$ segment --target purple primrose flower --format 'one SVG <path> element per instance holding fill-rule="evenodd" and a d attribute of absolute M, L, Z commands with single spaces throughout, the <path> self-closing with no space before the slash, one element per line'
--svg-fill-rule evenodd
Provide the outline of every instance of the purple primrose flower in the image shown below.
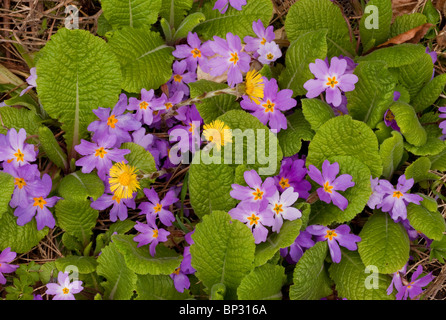
<path fill-rule="evenodd" d="M 280 170 L 278 175 L 274 177 L 278 190 L 282 192 L 288 188 L 293 187 L 296 193 L 297 191 L 300 198 L 306 199 L 309 195 L 309 191 L 311 190 L 311 183 L 305 179 L 307 172 L 304 159 L 298 159 L 294 160 L 289 157 L 283 159 L 281 165 Z"/>
<path fill-rule="evenodd" d="M 25 143 L 27 135 L 25 129 L 22 128 L 17 132 L 15 128 L 8 129 L 7 135 L 0 135 L 0 161 L 5 161 L 11 164 L 15 167 L 17 167 L 25 165 L 36 160 L 37 153 L 34 148 L 34 145 Z"/>
<path fill-rule="evenodd" d="M 274 217 L 274 223 L 272 226 L 272 231 L 278 233 L 283 225 L 283 219 L 290 220 L 295 220 L 301 217 L 301 212 L 296 208 L 291 206 L 298 200 L 299 194 L 294 191 L 293 187 L 288 187 L 281 195 L 278 190 L 270 197 L 268 199 L 269 203 L 267 207 L 267 211 L 271 212 Z"/>
<path fill-rule="evenodd" d="M 246 5 L 246 0 L 217 0 L 214 5 L 213 10 L 217 9 L 222 14 L 224 14 L 227 10 L 229 6 L 229 5 L 239 11 L 243 10 L 242 9 L 242 6 Z"/>
<path fill-rule="evenodd" d="M 59 271 L 58 276 L 58 283 L 49 283 L 45 286 L 47 286 L 46 294 L 50 295 L 54 295 L 53 300 L 75 300 L 74 294 L 80 293 L 83 289 L 82 285 L 82 281 L 77 280 L 71 281 L 68 272 Z"/>
<path fill-rule="evenodd" d="M 263 183 L 258 173 L 254 170 L 244 171 L 244 179 L 248 186 L 243 186 L 236 184 L 231 185 L 232 189 L 230 192 L 230 196 L 235 199 L 243 201 L 255 202 L 259 202 L 263 205 L 269 203 L 267 198 L 271 196 L 275 193 L 277 189 L 275 185 L 274 179 L 271 177 L 266 178 Z"/>
<path fill-rule="evenodd" d="M 263 46 L 267 43 L 271 43 L 275 40 L 275 36 L 273 26 L 264 27 L 263 23 L 260 19 L 257 21 L 253 21 L 252 28 L 257 37 L 245 36 L 244 41 L 246 44 L 245 51 L 250 52 L 254 52 L 254 56 L 257 57 L 258 55 L 257 51 Z"/>
<path fill-rule="evenodd" d="M 136 221 L 135 229 L 140 232 L 140 233 L 133 238 L 134 242 L 138 242 L 137 247 L 140 247 L 147 244 L 150 244 L 149 251 L 152 257 L 156 255 L 156 246 L 161 242 L 167 241 L 167 236 L 171 233 L 166 230 L 162 228 L 157 228 L 155 221 L 155 215 L 146 216 L 147 224 Z"/>
<path fill-rule="evenodd" d="M 20 266 L 18 265 L 9 264 L 16 258 L 16 252 L 12 252 L 10 247 L 6 247 L 0 254 L 0 284 L 4 285 L 5 283 L 6 285 L 6 279 L 3 274 L 4 273 L 10 273 L 15 272 L 15 270 Z"/>
<path fill-rule="evenodd" d="M 148 189 L 144 189 L 144 193 L 149 201 L 147 202 L 142 202 L 137 208 L 141 210 L 140 214 L 145 214 L 148 220 L 150 215 L 156 218 L 158 216 L 161 222 L 166 226 L 171 226 L 173 221 L 175 221 L 175 218 L 173 214 L 169 209 L 169 206 L 173 204 L 179 200 L 176 195 L 175 190 L 171 189 L 166 193 L 165 197 L 161 201 L 156 191 L 152 188 Z"/>

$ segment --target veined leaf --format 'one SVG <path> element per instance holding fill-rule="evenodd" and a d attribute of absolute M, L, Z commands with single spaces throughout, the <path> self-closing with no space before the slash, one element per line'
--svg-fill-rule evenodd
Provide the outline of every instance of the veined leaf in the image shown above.
<path fill-rule="evenodd" d="M 295 112 L 287 117 L 287 130 L 282 130 L 278 133 L 277 137 L 282 150 L 285 157 L 289 157 L 295 155 L 301 150 L 302 140 L 309 141 L 313 138 L 314 134 L 309 123 L 307 122 L 300 109 L 296 109 Z"/>
<path fill-rule="evenodd" d="M 67 156 L 58 143 L 54 136 L 53 132 L 49 128 L 45 126 L 41 126 L 38 131 L 39 135 L 39 140 L 41 144 L 41 147 L 49 159 L 60 168 L 64 169 L 68 167 Z"/>
<path fill-rule="evenodd" d="M 439 241 L 443 238 L 443 234 L 446 230 L 446 226 L 445 221 L 443 217 L 440 212 L 436 209 L 433 211 L 429 210 L 422 205 L 418 205 L 411 203 L 407 206 L 407 218 L 409 221 L 411 226 L 418 231 L 426 235 L 428 238 Z M 423 202 L 427 200 L 423 200 Z"/>
<path fill-rule="evenodd" d="M 379 154 L 380 154 L 383 164 L 383 171 L 382 175 L 387 179 L 390 179 L 393 173 L 398 167 L 400 163 L 403 156 L 404 148 L 404 142 L 401 134 L 396 131 L 391 131 L 392 137 L 386 139 L 380 146 Z"/>
<path fill-rule="evenodd" d="M 113 27 L 115 29 L 128 26 L 136 28 L 141 27 L 148 26 L 156 22 L 158 17 L 158 12 L 161 10 L 162 0 L 149 0 L 151 1 L 143 0 L 102 0 L 101 5 L 104 16 Z"/>
<path fill-rule="evenodd" d="M 282 297 L 281 289 L 286 279 L 284 272 L 285 270 L 283 266 L 268 264 L 268 263 L 256 268 L 243 279 L 237 289 L 237 295 L 239 300 L 280 300 Z"/>
<path fill-rule="evenodd" d="M 390 28 L 392 20 L 393 13 L 392 12 L 392 4 L 390 0 L 372 0 L 367 3 L 366 10 L 370 6 L 376 6 L 377 10 L 376 11 L 372 9 L 369 13 L 364 13 L 360 21 L 360 36 L 364 51 L 365 52 L 373 47 L 378 45 L 386 41 L 389 37 Z M 378 28 L 374 28 L 374 26 L 367 26 L 367 23 L 371 25 L 371 22 L 378 22 Z M 375 17 L 371 15 L 376 15 L 376 20 L 377 21 L 373 21 Z"/>
<path fill-rule="evenodd" d="M 175 289 L 173 281 L 168 275 L 153 275 L 147 274 L 145 275 L 137 275 L 136 290 L 138 295 L 136 300 L 179 300 L 190 299 L 191 297 L 188 290 L 185 290 L 182 294 Z"/>
<path fill-rule="evenodd" d="M 9 207 L 9 202 L 11 201 L 11 197 L 14 191 L 15 186 L 14 181 L 14 177 L 9 174 L 5 172 L 0 172 L 0 184 L 1 188 L 0 199 L 0 219 L 4 213 L 8 211 Z"/>
<path fill-rule="evenodd" d="M 187 13 L 192 7 L 193 3 L 193 0 L 162 0 L 162 3 L 160 12 L 160 16 L 168 21 L 171 27 L 177 29 L 180 24 L 183 20 Z"/>
<path fill-rule="evenodd" d="M 104 40 L 84 30 L 70 30 L 62 28 L 55 34 L 42 50 L 37 65 L 37 92 L 44 109 L 53 118 L 59 120 L 62 124 L 69 153 L 75 145 L 79 144 L 80 140 L 87 135 L 87 127 L 96 118 L 92 110 L 101 107 L 112 107 L 117 102 L 121 87 L 121 74 L 119 64 L 114 54 L 107 46 Z"/>
<path fill-rule="evenodd" d="M 96 173 L 85 174 L 79 171 L 67 175 L 63 178 L 58 187 L 58 191 L 59 195 L 65 199 L 75 200 L 85 200 L 90 196 L 94 201 L 98 198 L 103 194 L 105 189 L 104 184 L 97 175 Z"/>
<path fill-rule="evenodd" d="M 316 132 L 324 123 L 330 119 L 335 117 L 334 111 L 328 104 L 323 101 L 319 99 L 302 99 L 302 108 L 303 114 L 310 125 L 312 130 Z"/>
<path fill-rule="evenodd" d="M 401 130 L 400 131 L 407 141 L 407 142 L 416 146 L 421 146 L 425 144 L 427 140 L 427 134 L 425 130 L 421 125 L 417 116 L 412 106 L 402 102 L 396 102 L 389 108 L 394 115 L 397 123 Z"/>

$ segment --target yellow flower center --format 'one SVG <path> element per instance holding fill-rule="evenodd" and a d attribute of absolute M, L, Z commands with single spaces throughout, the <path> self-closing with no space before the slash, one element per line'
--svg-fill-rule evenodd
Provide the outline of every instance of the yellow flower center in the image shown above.
<path fill-rule="evenodd" d="M 327 77 L 328 81 L 327 81 L 326 85 L 331 86 L 329 87 L 334 88 L 337 83 L 338 85 L 338 81 L 336 80 L 336 76 L 331 77 L 333 78 Z"/>
<path fill-rule="evenodd" d="M 175 79 L 173 80 L 180 83 L 181 82 L 183 77 L 181 75 L 176 74 L 173 78 Z"/>
<path fill-rule="evenodd" d="M 13 154 L 16 158 L 16 161 L 19 162 L 21 161 L 22 163 L 24 160 L 24 155 L 19 148 L 18 150 L 17 148 L 17 152 Z M 9 162 L 7 163 L 11 163 L 14 159 L 13 158 L 6 161 Z"/>
<path fill-rule="evenodd" d="M 21 189 L 25 186 L 27 185 L 24 179 L 25 178 L 15 178 L 15 182 L 14 184 L 20 189 Z"/>
<path fill-rule="evenodd" d="M 253 101 L 258 105 L 263 98 L 264 96 L 264 85 L 263 78 L 260 73 L 254 70 L 250 70 L 246 75 L 245 88 L 245 93 L 247 94 L 251 101 Z"/>
<path fill-rule="evenodd" d="M 263 37 L 261 43 L 260 41 L 261 45 L 265 45 L 266 41 L 267 42 L 266 38 Z"/>
<path fill-rule="evenodd" d="M 179 275 L 181 269 L 180 268 L 179 266 L 178 269 L 177 267 L 173 273 L 177 275 Z"/>
<path fill-rule="evenodd" d="M 253 225 L 253 224 L 257 225 L 259 220 L 260 220 L 260 217 L 256 216 L 253 212 L 252 215 L 249 217 L 246 218 L 250 221 L 249 224 L 249 225 Z"/>
<path fill-rule="evenodd" d="M 231 57 L 229 60 L 231 63 L 232 61 L 235 66 L 239 60 L 238 53 L 236 52 L 232 53 L 230 53 Z"/>
<path fill-rule="evenodd" d="M 162 207 L 162 205 L 158 203 L 157 203 L 153 209 L 154 209 L 155 213 L 157 213 L 161 211 Z"/>
<path fill-rule="evenodd" d="M 336 234 L 335 230 L 327 230 L 326 232 L 326 236 L 325 234 L 324 238 L 328 238 L 330 241 L 337 236 L 337 232 Z"/>
<path fill-rule="evenodd" d="M 105 150 L 102 146 L 101 148 L 95 150 L 95 157 L 99 157 L 98 156 L 101 158 L 104 158 L 105 154 L 107 154 L 107 150 L 106 152 Z"/>
<path fill-rule="evenodd" d="M 273 103 L 268 99 L 266 103 L 262 104 L 262 105 L 265 109 L 265 113 L 269 112 L 273 113 L 274 111 L 275 103 Z"/>
<path fill-rule="evenodd" d="M 280 213 L 281 212 L 283 212 L 283 208 L 282 210 L 283 205 L 281 204 L 275 204 L 275 206 L 273 210 L 275 211 L 278 216 Z"/>
<path fill-rule="evenodd" d="M 390 111 L 387 111 L 385 118 L 385 120 L 389 121 L 393 121 L 395 118 L 394 114 L 389 110 Z"/>
<path fill-rule="evenodd" d="M 266 57 L 268 60 L 272 60 L 274 57 L 275 56 L 271 53 L 268 53 Z"/>
<path fill-rule="evenodd" d="M 108 116 L 107 125 L 114 129 L 116 124 L 118 121 L 118 119 L 116 119 L 115 115 L 111 115 L 109 118 Z"/>
<path fill-rule="evenodd" d="M 65 294 L 65 295 L 69 293 L 71 291 L 66 287 L 65 286 L 62 290 L 63 294 Z"/>
<path fill-rule="evenodd" d="M 201 58 L 201 52 L 198 48 L 194 48 L 191 52 L 193 54 L 193 58 Z"/>
<path fill-rule="evenodd" d="M 398 198 L 398 199 L 403 196 L 403 193 L 399 191 L 394 191 L 393 196 L 394 197 Z"/>
<path fill-rule="evenodd" d="M 329 184 L 328 180 L 324 185 L 323 187 L 325 192 L 330 193 L 331 195 L 333 187 L 334 186 L 329 185 Z"/>
<path fill-rule="evenodd" d="M 166 110 L 167 110 L 173 107 L 173 104 L 171 103 L 165 103 Z"/>
<path fill-rule="evenodd" d="M 153 238 L 156 238 L 154 239 L 158 238 L 159 233 L 158 229 L 154 229 L 153 232 Z"/>
<path fill-rule="evenodd" d="M 34 202 L 33 206 L 35 206 L 33 207 L 39 206 L 42 210 L 44 206 L 47 202 L 43 199 L 43 197 L 38 197 L 33 198 Z"/>
<path fill-rule="evenodd" d="M 121 200 L 120 198 L 115 195 L 113 195 L 112 198 L 113 201 L 116 201 L 116 203 L 120 204 Z"/>
<path fill-rule="evenodd" d="M 264 192 L 259 189 L 258 187 L 255 192 L 251 193 L 254 195 L 254 200 L 262 200 Z"/>
<path fill-rule="evenodd" d="M 279 185 L 280 185 L 282 189 L 285 189 L 291 186 L 289 184 L 289 179 L 284 179 L 286 178 L 282 177 L 279 183 Z"/>
<path fill-rule="evenodd" d="M 146 101 L 143 101 L 139 103 L 139 108 L 142 109 L 146 110 L 149 105 Z"/>

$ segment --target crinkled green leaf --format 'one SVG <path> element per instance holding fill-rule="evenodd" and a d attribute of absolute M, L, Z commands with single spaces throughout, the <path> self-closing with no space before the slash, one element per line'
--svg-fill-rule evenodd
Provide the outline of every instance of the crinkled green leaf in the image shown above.
<path fill-rule="evenodd" d="M 76 200 L 59 200 L 55 207 L 55 214 L 57 222 L 57 225 L 69 234 L 75 236 L 82 243 L 87 245 L 88 241 L 93 233 L 93 228 L 95 227 L 99 214 L 97 210 L 90 207 L 90 200 L 85 199 L 83 200 L 78 199 Z"/>
<path fill-rule="evenodd" d="M 374 51 L 369 54 L 362 56 L 357 59 L 357 62 L 366 61 L 382 61 L 386 63 L 388 68 L 395 68 L 400 67 L 414 63 L 424 55 L 426 50 L 424 46 L 420 44 L 403 43 L 399 45 L 381 48 Z"/>
<path fill-rule="evenodd" d="M 394 273 L 403 267 L 409 259 L 410 243 L 406 229 L 399 223 L 395 223 L 388 213 L 375 212 L 368 220 L 359 234 L 362 240 L 358 244 L 358 251 L 364 264 L 366 265 L 373 265 L 377 267 L 380 273 L 387 274 Z"/>
<path fill-rule="evenodd" d="M 48 158 L 61 169 L 68 168 L 67 156 L 58 143 L 53 133 L 49 128 L 45 126 L 41 126 L 38 131 L 40 144 L 41 149 L 43 150 Z"/>
<path fill-rule="evenodd" d="M 314 135 L 314 133 L 310 125 L 307 121 L 303 115 L 301 110 L 297 109 L 292 115 L 287 116 L 287 130 L 282 130 L 278 133 L 277 137 L 279 141 L 279 144 L 283 152 L 283 157 L 288 157 L 292 156 L 296 154 L 301 150 L 302 140 L 307 141 L 311 141 Z"/>
<path fill-rule="evenodd" d="M 431 243 L 430 248 L 431 249 L 430 254 L 430 259 L 437 259 L 440 263 L 444 264 L 445 263 L 446 253 L 446 236 L 443 236 L 441 240 L 435 240 Z"/>
<path fill-rule="evenodd" d="M 113 27 L 115 30 L 127 26 L 136 28 L 141 27 L 148 26 L 156 22 L 158 17 L 158 13 L 161 8 L 162 0 L 119 0 L 102 0 L 101 5 L 104 16 Z"/>
<path fill-rule="evenodd" d="M 115 244 L 112 242 L 102 250 L 101 254 L 97 259 L 98 264 L 97 269 L 97 274 L 105 278 L 105 281 L 100 283 L 105 290 L 103 298 L 107 300 L 129 300 L 133 295 L 136 288 L 137 276 L 134 272 L 127 267 L 124 257 L 118 250 Z"/>
<path fill-rule="evenodd" d="M 112 241 L 116 246 L 121 254 L 123 254 L 127 266 L 134 272 L 138 274 L 148 274 L 157 275 L 161 274 L 168 275 L 174 272 L 176 268 L 178 268 L 182 260 L 182 256 L 162 245 L 157 246 L 155 256 L 151 256 L 147 245 L 145 246 L 137 247 L 138 243 L 133 240 L 134 235 L 112 235 Z"/>
<path fill-rule="evenodd" d="M 294 41 L 301 35 L 306 32 L 321 29 L 327 29 L 327 40 L 328 50 L 327 57 L 337 56 L 341 54 L 348 55 L 354 54 L 355 50 L 350 37 L 349 28 L 344 18 L 340 8 L 329 0 L 301 0 L 294 3 L 289 10 L 285 22 L 285 28 L 289 40 Z"/>
<path fill-rule="evenodd" d="M 203 36 L 206 40 L 210 39 L 214 36 L 225 38 L 228 32 L 238 36 L 243 40 L 246 35 L 255 36 L 255 35 L 252 29 L 252 22 L 260 19 L 265 27 L 270 24 L 269 22 L 273 15 L 273 6 L 270 0 L 247 0 L 247 4 L 243 6 L 241 11 L 236 10 L 230 6 L 226 12 L 222 14 L 217 10 L 213 10 L 214 2 L 208 2 L 204 4 L 201 11 L 206 16 L 206 20 L 198 25 L 193 31 Z"/>
<path fill-rule="evenodd" d="M 173 280 L 167 275 L 153 275 L 147 274 L 145 275 L 137 275 L 136 287 L 137 295 L 136 300 L 182 300 L 190 298 L 189 290 L 185 290 L 181 293 L 176 290 L 174 286 Z"/>
<path fill-rule="evenodd" d="M 250 229 L 240 221 L 231 219 L 230 215 L 225 212 L 215 211 L 212 214 L 204 216 L 202 222 L 198 223 L 192 236 L 194 243 L 190 247 L 190 251 L 192 258 L 191 264 L 196 270 L 196 277 L 210 290 L 214 284 L 223 283 L 226 287 L 226 299 L 236 299 L 237 295 L 237 289 L 245 276 L 250 273 L 253 267 L 255 248 L 254 238 Z"/>
<path fill-rule="evenodd" d="M 414 108 L 416 112 L 420 112 L 433 104 L 437 100 L 444 89 L 446 84 L 446 74 L 442 74 L 435 77 L 422 88 L 418 93 L 412 100 L 411 104 Z"/>
<path fill-rule="evenodd" d="M 432 156 L 428 156 L 428 157 L 431 162 L 431 169 L 434 170 L 442 171 L 446 171 L 446 149 L 443 150 L 443 151 L 437 154 Z"/>
<path fill-rule="evenodd" d="M 397 16 L 392 24 L 390 31 L 390 37 L 394 37 L 401 34 L 414 28 L 422 25 L 426 23 L 426 16 L 420 13 L 416 12 L 415 13 L 409 14 L 405 14 Z"/>
<path fill-rule="evenodd" d="M 389 38 L 389 33 L 393 15 L 392 10 L 392 5 L 391 0 L 372 0 L 367 3 L 366 10 L 368 6 L 375 6 L 377 11 L 372 7 L 368 7 L 373 9 L 368 13 L 364 13 L 361 18 L 359 28 L 361 41 L 363 45 L 364 53 L 370 49 L 375 46 L 379 45 L 384 42 Z M 373 22 L 378 24 L 378 28 L 374 28 Z"/>
<path fill-rule="evenodd" d="M 195 104 L 198 111 L 204 122 L 207 124 L 211 122 L 226 112 L 230 110 L 236 109 L 240 109 L 240 105 L 236 101 L 236 97 L 232 95 L 227 94 L 223 94 L 215 97 L 204 99 L 199 103 Z M 229 87 L 225 84 L 202 79 L 195 82 L 189 83 L 190 90 L 190 94 L 191 98 L 195 98 L 207 92 L 228 88 Z"/>
<path fill-rule="evenodd" d="M 60 183 L 58 187 L 58 192 L 61 197 L 68 200 L 69 199 L 74 201 L 79 200 L 84 200 L 90 197 L 95 200 L 101 196 L 104 192 L 105 187 L 103 181 L 98 177 L 96 173 L 90 173 L 86 174 L 79 171 L 77 171 L 64 177 Z"/>
<path fill-rule="evenodd" d="M 428 125 L 423 127 L 426 133 L 427 137 L 426 141 L 424 144 L 417 146 L 411 144 L 407 141 L 405 144 L 405 149 L 415 155 L 420 156 L 433 156 L 441 153 L 446 147 L 445 141 L 441 139 L 442 134 L 442 130 L 438 127 L 437 123 L 432 125 Z"/>
<path fill-rule="evenodd" d="M 405 175 L 407 179 L 413 178 L 415 183 L 426 180 L 436 180 L 440 177 L 434 174 L 429 172 L 429 171 L 431 167 L 431 161 L 426 157 L 420 157 L 417 159 L 411 164 L 407 167 L 405 171 Z"/>
<path fill-rule="evenodd" d="M 14 191 L 15 185 L 14 181 L 15 181 L 13 176 L 5 172 L 0 172 L 0 184 L 1 188 L 0 199 L 0 219 L 4 213 L 8 211 L 9 207 L 9 203 L 11 199 L 11 197 Z"/>
<path fill-rule="evenodd" d="M 341 247 L 342 258 L 339 264 L 334 263 L 330 266 L 329 271 L 330 277 L 334 280 L 339 297 L 345 298 L 349 300 L 395 300 L 395 290 L 391 295 L 387 295 L 386 291 L 391 282 L 391 276 L 380 274 L 373 274 L 373 266 L 367 269 L 368 265 L 362 262 L 360 256 L 357 251 L 349 251 Z M 379 268 L 377 272 L 382 272 Z"/>
<path fill-rule="evenodd" d="M 131 150 L 129 151 L 131 152 L 124 156 L 128 163 L 130 165 L 135 167 L 143 173 L 148 174 L 155 172 L 157 170 L 154 158 L 151 153 L 136 143 L 130 142 L 126 142 L 126 143 L 121 144 L 120 150 L 121 149 Z"/>
<path fill-rule="evenodd" d="M 298 236 L 303 222 L 299 219 L 291 221 L 285 221 L 279 233 L 273 233 L 267 238 L 265 242 L 262 242 L 256 245 L 255 256 L 255 260 L 254 262 L 256 266 L 260 266 L 264 264 L 276 254 L 281 248 L 285 248 L 290 246 L 295 240 Z"/>
<path fill-rule="evenodd" d="M 356 215 L 362 211 L 367 203 L 372 191 L 370 181 L 370 171 L 366 165 L 357 159 L 350 156 L 335 156 L 327 158 L 331 163 L 338 162 L 339 164 L 340 170 L 339 174 L 348 174 L 352 176 L 352 181 L 356 184 L 352 187 L 343 192 L 341 191 L 338 192 L 348 200 L 348 207 L 343 211 L 332 203 L 328 204 L 322 201 L 318 201 L 311 205 L 311 212 L 309 220 L 309 224 L 315 224 L 328 225 L 335 222 L 340 223 L 347 222 L 354 218 Z M 317 166 L 320 170 L 322 167 Z"/>
<path fill-rule="evenodd" d="M 171 27 L 177 29 L 180 24 L 183 20 L 189 10 L 191 9 L 193 4 L 193 0 L 162 0 L 162 3 L 160 12 L 160 16 L 168 21 Z"/>
<path fill-rule="evenodd" d="M 377 137 L 379 144 L 381 144 L 387 139 L 391 137 L 391 133 L 393 130 L 392 128 L 385 125 L 384 121 L 382 121 L 378 123 L 376 127 L 375 134 Z"/>
<path fill-rule="evenodd" d="M 407 218 L 413 228 L 422 233 L 431 239 L 441 241 L 443 234 L 446 230 L 446 224 L 444 219 L 440 212 L 436 209 L 433 211 L 429 210 L 422 205 L 418 205 L 413 203 L 409 203 L 407 207 Z M 427 200 L 423 200 L 423 202 Z"/>
<path fill-rule="evenodd" d="M 0 107 L 0 112 L 1 122 L 2 126 L 6 127 L 7 129 L 14 128 L 18 131 L 23 127 L 26 131 L 28 136 L 37 135 L 42 119 L 36 114 L 32 111 L 25 108 L 5 107 Z M 6 134 L 6 129 L 4 133 Z M 33 142 L 33 140 L 30 141 Z"/>
<path fill-rule="evenodd" d="M 188 33 L 192 31 L 194 27 L 201 23 L 206 19 L 204 14 L 200 12 L 196 12 L 189 15 L 182 21 L 175 33 L 173 37 L 174 40 L 182 39 L 187 37 Z"/>
<path fill-rule="evenodd" d="M 67 267 L 73 270 L 72 268 L 75 267 L 77 268 L 77 272 L 81 274 L 88 274 L 96 271 L 97 264 L 97 260 L 93 257 L 87 256 L 78 256 L 70 255 L 65 257 L 55 260 L 55 263 L 58 270 L 64 271 Z"/>
<path fill-rule="evenodd" d="M 112 33 L 109 39 L 108 45 L 117 57 L 122 70 L 122 89 L 128 92 L 139 93 L 142 88 L 148 89 L 156 89 L 169 80 L 172 74 L 172 70 L 171 65 L 174 59 L 172 54 L 173 48 L 166 45 L 164 41 L 158 32 L 151 31 L 149 27 L 137 28 L 125 27 Z"/>
<path fill-rule="evenodd" d="M 334 111 L 328 104 L 323 101 L 319 99 L 302 99 L 302 107 L 303 115 L 310 125 L 312 130 L 316 131 L 326 122 L 330 119 L 335 117 Z"/>
<path fill-rule="evenodd" d="M 281 89 L 289 89 L 293 90 L 293 96 L 302 95 L 306 95 L 306 90 L 303 86 L 306 81 L 314 78 L 314 77 L 309 68 L 309 63 L 314 63 L 316 59 L 320 59 L 324 60 L 327 55 L 327 42 L 326 38 L 327 34 L 327 29 L 321 29 L 319 30 L 311 31 L 301 34 L 296 40 L 292 42 L 286 52 L 285 70 L 281 74 L 278 81 Z"/>
<path fill-rule="evenodd" d="M 277 265 L 272 265 L 267 263 L 259 267 L 257 267 L 253 270 L 241 281 L 240 285 L 237 289 L 237 295 L 239 300 L 281 300 L 282 296 L 281 290 L 286 278 L 284 271 L 285 271 L 284 267 Z"/>
<path fill-rule="evenodd" d="M 379 177 L 382 172 L 382 165 L 381 158 L 378 152 L 378 143 L 376 135 L 373 132 L 366 124 L 360 121 L 354 120 L 348 115 L 344 115 L 333 118 L 324 123 L 316 133 L 309 146 L 307 161 L 307 165 L 310 164 L 320 167 L 325 160 L 333 156 L 350 156 L 356 158 L 368 166 L 373 177 Z"/>
<path fill-rule="evenodd" d="M 421 125 L 413 107 L 406 103 L 401 102 L 397 101 L 390 108 L 400 129 L 401 134 L 403 135 L 407 142 L 415 146 L 421 146 L 425 144 L 427 140 L 427 134 L 425 130 Z"/>
<path fill-rule="evenodd" d="M 37 230 L 36 222 L 34 218 L 28 223 L 23 226 L 18 226 L 16 221 L 17 219 L 13 214 L 13 209 L 9 209 L 1 215 L 0 224 L 0 250 L 4 250 L 6 247 L 10 247 L 12 252 L 13 251 L 19 254 L 28 252 L 42 240 L 47 234 L 49 230 L 47 226 L 38 232 Z"/>
<path fill-rule="evenodd" d="M 317 243 L 311 248 L 306 251 L 296 265 L 293 274 L 293 283 L 290 287 L 290 300 L 317 300 L 329 296 L 332 292 L 331 285 L 331 281 L 326 270 L 324 262 L 328 252 L 328 248 L 327 243 L 325 241 Z"/>
<path fill-rule="evenodd" d="M 40 52 L 37 64 L 37 92 L 44 109 L 51 117 L 60 121 L 64 132 L 68 150 L 78 144 L 81 138 L 85 138 L 87 134 L 87 127 L 96 118 L 92 110 L 101 107 L 107 108 L 112 107 L 117 102 L 121 83 L 121 73 L 118 61 L 103 39 L 97 37 L 85 30 L 71 30 L 63 28 L 56 33 Z"/>
<path fill-rule="evenodd" d="M 383 171 L 382 175 L 389 180 L 396 169 L 398 169 L 398 165 L 399 165 L 403 156 L 404 148 L 404 143 L 402 135 L 396 131 L 391 131 L 392 137 L 386 139 L 380 146 L 379 152 L 382 160 L 383 166 Z"/>
<path fill-rule="evenodd" d="M 396 84 L 396 80 L 388 70 L 384 62 L 380 61 L 367 61 L 359 63 L 354 72 L 358 76 L 358 80 L 353 91 L 346 92 L 346 96 L 348 101 L 347 107 L 349 112 L 353 119 L 359 120 L 365 122 L 373 129 L 383 118 L 385 112 L 393 101 L 394 90 Z"/>

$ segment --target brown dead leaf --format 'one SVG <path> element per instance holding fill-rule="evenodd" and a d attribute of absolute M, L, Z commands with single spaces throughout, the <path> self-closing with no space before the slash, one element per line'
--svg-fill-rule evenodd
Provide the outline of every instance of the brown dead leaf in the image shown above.
<path fill-rule="evenodd" d="M 419 43 L 419 42 L 422 38 L 433 25 L 434 24 L 426 23 L 424 24 L 419 26 L 415 28 L 409 30 L 390 39 L 382 44 L 378 46 L 378 48 L 405 43 L 415 43 L 413 44 Z"/>
<path fill-rule="evenodd" d="M 392 0 L 392 7 L 393 17 L 414 12 L 419 3 L 419 1 L 415 0 Z"/>

